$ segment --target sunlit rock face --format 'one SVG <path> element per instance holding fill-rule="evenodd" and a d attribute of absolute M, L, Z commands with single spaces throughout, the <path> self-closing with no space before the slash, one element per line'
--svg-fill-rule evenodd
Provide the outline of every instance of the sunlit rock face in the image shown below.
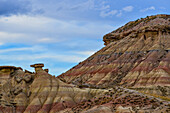
<path fill-rule="evenodd" d="M 0 113 L 126 113 L 143 113 L 147 112 L 156 113 L 170 113 L 170 44 L 170 20 L 169 15 L 155 15 L 157 16 L 152 16 L 129 23 L 115 31 L 104 36 L 104 41 L 106 46 L 87 59 L 63 74 L 57 77 L 50 75 L 48 69 L 43 69 L 44 64 L 36 64 L 30 66 L 35 68 L 35 72 L 30 72 L 19 67 L 11 66 L 0 66 Z"/>
<path fill-rule="evenodd" d="M 145 93 L 149 93 L 163 96 L 170 97 L 170 15 L 158 15 L 154 16 L 150 16 L 130 22 L 114 31 L 104 36 L 103 39 L 106 46 L 82 62 L 65 73 L 64 73 L 58 77 L 65 82 L 75 84 L 81 86 L 88 86 L 92 87 L 95 85 L 98 87 L 112 87 L 113 85 L 122 86 L 128 88 L 133 88 Z"/>

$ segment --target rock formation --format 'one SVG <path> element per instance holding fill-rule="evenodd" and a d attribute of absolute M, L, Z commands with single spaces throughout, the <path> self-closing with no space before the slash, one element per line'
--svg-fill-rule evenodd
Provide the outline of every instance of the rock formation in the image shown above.
<path fill-rule="evenodd" d="M 9 66 L 0 66 L 0 113 L 98 113 L 142 113 L 146 112 L 161 113 L 170 113 L 170 37 L 170 15 L 154 15 L 156 16 L 151 16 L 131 22 L 130 22 L 116 30 L 104 36 L 103 40 L 104 40 L 106 46 L 82 62 L 65 73 L 57 77 L 50 75 L 48 69 L 43 69 L 44 64 L 36 64 L 30 66 L 36 69 L 34 73 L 27 70 L 23 71 L 23 69 L 19 67 Z"/>
<path fill-rule="evenodd" d="M 51 76 L 47 71 L 48 69 L 43 70 L 42 68 L 45 64 L 35 64 L 30 66 L 35 68 L 35 73 L 32 73 L 28 71 L 24 71 L 20 68 L 8 66 L 1 67 L 0 73 L 0 77 L 6 76 L 4 77 L 6 77 L 0 87 L 0 113 L 15 113 L 13 112 L 22 113 L 49 113 L 47 112 L 55 113 L 66 108 L 71 107 L 82 101 L 84 101 L 90 99 L 96 95 L 100 95 L 104 94 L 107 90 L 101 89 L 92 89 L 88 88 L 83 90 L 75 87 L 74 85 L 67 84 L 61 81 L 54 76 Z"/>
<path fill-rule="evenodd" d="M 156 15 L 154 16 L 150 16 L 130 22 L 114 31 L 110 33 L 105 35 L 103 38 L 106 46 L 82 62 L 65 73 L 64 73 L 57 78 L 59 78 L 67 83 L 71 83 L 76 85 L 93 87 L 95 85 L 102 87 L 111 87 L 115 85 L 120 86 L 127 88 L 135 89 L 142 92 L 147 93 L 163 96 L 170 97 L 170 15 Z"/>
<path fill-rule="evenodd" d="M 47 71 L 42 69 L 43 64 L 36 64 L 30 66 L 35 68 L 35 73 L 30 72 L 26 70 L 25 72 L 20 68 L 8 66 L 4 66 L 1 72 L 0 76 L 5 74 L 5 72 L 7 77 L 8 75 L 8 79 L 4 80 L 0 87 L 0 113 L 58 113 L 56 112 L 62 113 L 66 112 L 68 113 L 91 112 L 107 112 L 105 113 L 112 112 L 135 112 L 139 111 L 144 112 L 154 112 L 152 111 L 161 112 L 169 112 L 169 102 L 161 100 L 157 98 L 151 97 L 135 91 L 116 86 L 108 89 L 97 88 L 97 86 L 93 88 L 79 88 L 75 85 L 69 84 L 64 83 L 54 76 L 50 75 Z M 9 71 L 7 75 L 7 71 L 4 71 L 4 68 Z"/>

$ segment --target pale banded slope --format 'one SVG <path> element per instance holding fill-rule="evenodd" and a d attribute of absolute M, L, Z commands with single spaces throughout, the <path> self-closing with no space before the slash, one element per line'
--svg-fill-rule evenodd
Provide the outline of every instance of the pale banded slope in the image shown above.
<path fill-rule="evenodd" d="M 115 85 L 141 90 L 146 93 L 152 93 L 164 96 L 170 96 L 170 15 L 157 15 L 151 16 L 146 18 L 137 20 L 132 22 L 130 22 L 116 30 L 110 33 L 105 35 L 103 40 L 104 40 L 106 46 L 104 47 L 93 55 L 88 58 L 84 61 L 79 63 L 79 64 L 68 71 L 59 76 L 58 78 L 67 83 L 71 83 L 80 86 L 93 87 L 93 85 L 97 85 L 99 87 L 111 87 Z"/>

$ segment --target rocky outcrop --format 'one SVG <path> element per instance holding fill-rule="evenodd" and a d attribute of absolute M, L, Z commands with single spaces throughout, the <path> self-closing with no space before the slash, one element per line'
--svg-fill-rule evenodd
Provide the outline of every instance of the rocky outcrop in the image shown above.
<path fill-rule="evenodd" d="M 18 69 L 21 69 L 22 71 L 22 68 L 13 66 L 0 66 L 0 86 L 1 86 L 9 79 L 11 75 L 9 74 L 11 73 Z"/>
<path fill-rule="evenodd" d="M 170 15 L 164 15 L 160 14 L 162 15 L 147 16 L 146 18 L 142 18 L 135 21 L 130 22 L 114 31 L 108 34 L 106 34 L 103 38 L 104 43 L 105 41 L 105 45 L 107 45 L 112 42 L 123 39 L 123 38 L 128 37 L 132 38 L 136 38 L 140 37 L 139 38 L 143 35 L 145 35 L 145 38 L 151 36 L 152 38 L 157 37 L 159 31 L 168 32 L 169 32 L 170 28 L 169 27 L 169 21 Z"/>
<path fill-rule="evenodd" d="M 1 82 L 0 91 L 0 106 L 1 104 L 0 112 L 14 112 L 17 105 L 17 110 L 22 111 L 24 110 L 28 103 L 28 99 L 31 93 L 30 90 L 30 86 L 33 81 L 34 77 L 31 73 L 22 71 L 24 70 L 21 69 L 23 68 L 19 68 L 11 66 L 3 66 L 1 72 L 0 77 L 3 78 L 5 74 L 5 77 L 7 78 L 3 79 L 2 78 L 3 82 Z M 5 111 L 3 111 L 2 107 L 5 107 Z M 22 106 L 23 107 L 18 107 L 18 106 Z"/>
<path fill-rule="evenodd" d="M 100 89 L 93 89 L 87 88 L 82 90 L 82 89 L 77 88 L 73 85 L 67 84 L 59 80 L 54 76 L 52 76 L 48 74 L 46 69 L 44 70 L 41 68 L 45 65 L 41 64 L 30 65 L 35 68 L 35 73 L 30 73 L 32 72 L 26 71 L 24 72 L 21 68 L 9 67 L 8 66 L 9 69 L 14 68 L 10 74 L 9 72 L 9 77 L 4 84 L 1 85 L 0 90 L 1 88 L 0 95 L 0 113 L 7 113 L 5 112 L 12 113 L 16 112 L 19 113 L 46 113 L 50 112 L 51 113 L 55 113 L 61 110 L 72 107 L 73 106 L 82 101 L 84 101 L 92 98 L 97 95 L 101 95 L 108 90 Z M 2 72 L 2 76 L 4 73 L 6 72 Z"/>
<path fill-rule="evenodd" d="M 92 87 L 95 85 L 98 87 L 111 87 L 114 85 L 122 86 L 126 88 L 132 88 L 138 90 L 142 92 L 147 93 L 163 96 L 170 97 L 170 37 L 170 15 L 154 15 L 156 16 L 151 16 L 131 22 L 130 22 L 116 30 L 104 36 L 103 40 L 104 40 L 106 46 L 88 58 L 84 61 L 79 63 L 79 64 L 68 71 L 59 76 L 60 79 L 67 83 L 71 83 L 79 86 Z"/>

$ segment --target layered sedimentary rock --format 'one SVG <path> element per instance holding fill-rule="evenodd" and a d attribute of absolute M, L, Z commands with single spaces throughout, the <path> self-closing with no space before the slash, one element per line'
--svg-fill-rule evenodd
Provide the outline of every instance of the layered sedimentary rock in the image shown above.
<path fill-rule="evenodd" d="M 9 74 L 9 78 L 0 86 L 0 113 L 75 113 L 86 112 L 84 113 L 105 112 L 107 113 L 112 112 L 140 112 L 138 111 L 145 112 L 163 112 L 167 113 L 170 111 L 169 102 L 161 100 L 157 98 L 151 97 L 135 91 L 116 86 L 112 88 L 107 89 L 93 88 L 78 88 L 74 85 L 65 83 L 61 81 L 54 76 L 48 74 L 47 69 L 43 70 L 42 67 L 45 65 L 41 64 L 30 65 L 35 68 L 35 72 L 24 71 L 20 68 L 12 67 L 6 67 L 4 68 L 15 69 Z M 4 71 L 0 73 L 3 75 Z"/>
<path fill-rule="evenodd" d="M 106 46 L 82 62 L 65 73 L 64 73 L 58 77 L 65 82 L 75 84 L 80 86 L 89 87 L 94 87 L 94 85 L 98 87 L 112 87 L 113 85 L 117 85 L 122 86 L 127 88 L 131 88 L 139 90 L 145 93 L 150 93 L 158 95 L 170 97 L 170 15 L 154 15 L 156 16 L 151 16 L 134 21 L 130 22 L 116 30 L 110 33 L 105 35 L 103 39 Z"/>
<path fill-rule="evenodd" d="M 128 23 L 120 28 L 104 36 L 103 40 L 104 40 L 106 46 L 82 62 L 65 73 L 57 77 L 50 75 L 48 69 L 43 69 L 44 64 L 36 64 L 30 66 L 35 68 L 35 72 L 25 71 L 22 68 L 13 66 L 0 66 L 0 113 L 116 113 L 141 113 L 145 112 L 162 113 L 170 113 L 170 44 L 170 15 L 156 15 Z"/>
<path fill-rule="evenodd" d="M 9 72 L 2 70 L 1 71 L 0 77 L 6 75 L 8 78 L 1 84 L 0 89 L 0 113 L 15 113 L 13 112 L 22 113 L 46 113 L 50 112 L 51 113 L 55 113 L 66 108 L 69 108 L 73 106 L 82 101 L 84 101 L 92 98 L 97 95 L 99 95 L 98 96 L 103 94 L 108 90 L 100 89 L 93 89 L 87 88 L 82 90 L 82 89 L 77 88 L 73 85 L 67 84 L 61 81 L 54 76 L 48 74 L 47 69 L 43 70 L 42 67 L 45 65 L 41 64 L 30 65 L 35 68 L 35 73 L 30 72 L 28 71 L 24 71 L 20 68 L 18 68 L 10 66 L 2 67 Z"/>

